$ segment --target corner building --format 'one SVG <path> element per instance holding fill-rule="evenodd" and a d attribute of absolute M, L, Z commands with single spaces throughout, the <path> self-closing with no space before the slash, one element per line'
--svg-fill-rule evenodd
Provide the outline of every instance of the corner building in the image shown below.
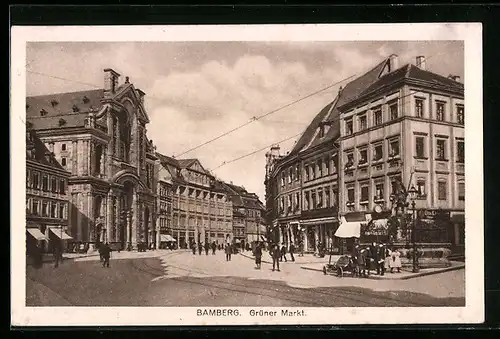
<path fill-rule="evenodd" d="M 446 216 L 444 222 L 452 225 L 445 234 L 435 234 L 428 242 L 450 243 L 454 246 L 463 248 L 464 240 L 465 177 L 464 168 L 464 87 L 458 77 L 451 75 L 447 77 L 430 72 L 426 68 L 425 56 L 416 56 L 415 63 L 398 67 L 398 55 L 393 55 L 369 72 L 376 80 L 345 104 L 339 106 L 341 125 L 340 150 L 340 167 L 342 171 L 340 186 L 341 215 L 357 215 L 361 221 L 378 206 L 389 215 L 394 212 L 389 196 L 398 193 L 402 186 L 407 189 L 413 185 L 418 191 L 416 208 L 420 216 L 424 218 L 434 215 L 439 211 Z"/>
<path fill-rule="evenodd" d="M 120 74 L 111 69 L 104 69 L 104 84 L 103 89 L 29 97 L 25 98 L 27 119 L 58 162 L 71 174 L 68 181 L 71 213 L 70 234 L 76 242 L 87 243 L 91 249 L 99 242 L 107 241 L 115 247 L 123 249 L 134 249 L 141 243 L 148 245 L 155 242 L 155 194 L 154 165 L 156 159 L 153 144 L 146 138 L 146 129 L 149 119 L 144 107 L 144 92 L 134 87 L 127 76 L 124 83 L 119 84 Z"/>

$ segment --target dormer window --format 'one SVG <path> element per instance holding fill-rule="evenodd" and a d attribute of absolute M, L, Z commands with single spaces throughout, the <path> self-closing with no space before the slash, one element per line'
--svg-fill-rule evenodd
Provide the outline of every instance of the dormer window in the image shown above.
<path fill-rule="evenodd" d="M 58 105 L 58 101 L 56 100 L 52 100 L 51 103 L 52 107 L 56 107 Z"/>
<path fill-rule="evenodd" d="M 86 103 L 90 102 L 90 99 L 86 96 L 84 96 L 83 99 L 82 98 L 84 104 L 88 104 Z"/>
<path fill-rule="evenodd" d="M 75 104 L 72 108 L 73 112 L 79 112 L 80 111 L 79 107 Z"/>
<path fill-rule="evenodd" d="M 40 112 L 40 116 L 45 116 L 49 113 L 44 109 L 41 109 Z"/>
<path fill-rule="evenodd" d="M 59 120 L 59 126 L 63 126 L 66 125 L 66 120 L 62 118 L 60 119 Z"/>

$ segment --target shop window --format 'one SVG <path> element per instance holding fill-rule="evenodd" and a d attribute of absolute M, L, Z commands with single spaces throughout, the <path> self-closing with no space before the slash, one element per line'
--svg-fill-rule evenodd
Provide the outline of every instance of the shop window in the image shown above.
<path fill-rule="evenodd" d="M 438 184 L 438 200 L 444 201 L 447 200 L 447 183 L 444 181 L 439 181 Z"/>

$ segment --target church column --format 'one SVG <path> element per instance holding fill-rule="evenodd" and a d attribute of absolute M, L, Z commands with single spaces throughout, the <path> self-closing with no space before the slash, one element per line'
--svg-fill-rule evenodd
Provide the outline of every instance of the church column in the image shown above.
<path fill-rule="evenodd" d="M 139 219 L 139 214 L 138 216 L 139 210 L 138 205 L 139 203 L 138 194 L 134 189 L 132 206 L 133 212 L 132 211 L 131 232 L 131 237 L 130 241 L 132 245 L 133 248 L 136 248 L 137 244 L 137 234 Z"/>
<path fill-rule="evenodd" d="M 114 240 L 113 238 L 112 240 L 112 235 L 113 219 L 112 221 L 113 213 L 113 199 L 111 190 L 107 193 L 106 206 L 106 241 L 110 242 Z"/>

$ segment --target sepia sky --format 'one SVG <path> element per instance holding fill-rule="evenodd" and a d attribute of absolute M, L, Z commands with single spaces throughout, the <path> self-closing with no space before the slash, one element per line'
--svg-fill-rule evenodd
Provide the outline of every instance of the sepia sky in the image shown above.
<path fill-rule="evenodd" d="M 131 82 L 146 93 L 146 108 L 151 121 L 147 127 L 148 137 L 154 141 L 159 152 L 170 156 L 179 154 L 238 126 L 300 98 L 355 74 L 360 76 L 392 53 L 399 54 L 399 64 L 414 63 L 417 55 L 426 55 L 428 70 L 444 75 L 455 74 L 464 79 L 464 64 L 463 43 L 435 41 L 425 42 L 377 42 L 122 42 L 118 43 L 98 42 L 40 42 L 27 44 L 27 96 L 101 88 L 103 87 L 103 68 L 113 68 L 122 75 L 121 82 L 129 75 Z M 334 98 L 339 85 L 246 126 L 218 140 L 186 154 L 180 158 L 198 158 L 206 169 L 214 169 L 213 173 L 221 179 L 240 185 L 264 198 L 265 150 L 218 168 L 224 162 L 228 162 L 283 139 L 301 133 L 321 108 Z M 283 153 L 290 149 L 298 137 L 280 145 Z"/>

